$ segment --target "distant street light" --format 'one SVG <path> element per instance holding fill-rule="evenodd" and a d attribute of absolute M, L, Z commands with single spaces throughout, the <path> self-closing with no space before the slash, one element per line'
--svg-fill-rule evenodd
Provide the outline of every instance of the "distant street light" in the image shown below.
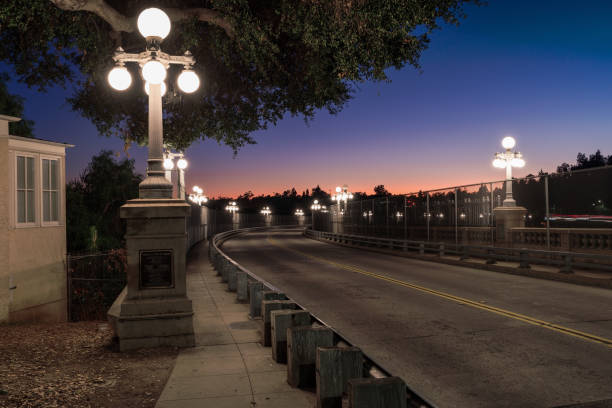
<path fill-rule="evenodd" d="M 236 213 L 239 209 L 235 201 L 232 201 L 225 207 L 226 211 L 227 211 L 231 213 Z"/>
<path fill-rule="evenodd" d="M 341 203 L 343 200 L 345 209 L 347 209 L 347 201 L 353 198 L 353 194 L 348 190 L 348 186 L 346 184 L 341 187 L 340 186 L 336 187 L 336 193 L 332 195 L 332 200 L 338 202 L 338 212 L 341 213 Z"/>
<path fill-rule="evenodd" d="M 310 208 L 310 209 L 314 211 L 318 211 L 321 210 L 321 205 L 320 205 L 318 200 L 316 198 L 313 202 L 313 203 Z"/>
<path fill-rule="evenodd" d="M 304 216 L 304 214 L 303 210 L 299 209 L 296 209 L 295 214 L 297 216 Z"/>
<path fill-rule="evenodd" d="M 171 28 L 170 20 L 166 13 L 156 8 L 150 8 L 141 12 L 137 20 L 137 28 L 146 40 L 146 50 L 140 53 L 126 53 L 121 47 L 117 48 L 113 57 L 116 65 L 109 73 L 107 78 L 110 86 L 119 91 L 123 91 L 129 88 L 132 82 L 132 76 L 124 65 L 128 62 L 138 63 L 141 68 L 141 74 L 145 81 L 145 91 L 149 97 L 148 122 L 148 158 L 147 177 L 141 184 L 141 198 L 170 198 L 172 194 L 172 186 L 164 176 L 164 161 L 162 152 L 163 134 L 163 127 L 162 96 L 165 92 L 166 86 L 164 82 L 167 75 L 167 70 L 171 64 L 183 65 L 183 70 L 177 80 L 178 86 L 184 93 L 191 93 L 198 89 L 200 81 L 197 75 L 192 69 L 195 61 L 189 50 L 181 56 L 175 56 L 167 54 L 161 51 L 160 44 L 169 33 Z M 184 192 L 179 197 L 184 199 Z"/>
<path fill-rule="evenodd" d="M 194 186 L 192 190 L 194 191 L 189 196 L 189 200 L 199 205 L 203 205 L 202 204 L 207 202 L 208 201 L 207 196 L 203 195 L 203 191 L 200 187 L 196 186 Z"/>
<path fill-rule="evenodd" d="M 166 171 L 166 179 L 172 183 L 171 172 L 175 166 L 174 160 L 178 159 L 176 162 L 176 166 L 178 171 L 177 188 L 177 198 L 185 200 L 185 187 L 184 172 L 188 165 L 188 163 L 184 156 L 183 152 L 174 153 L 168 150 L 164 151 L 164 160 L 163 165 Z"/>
<path fill-rule="evenodd" d="M 265 216 L 267 216 L 271 215 L 271 211 L 269 206 L 264 206 L 260 212 Z"/>
<path fill-rule="evenodd" d="M 502 153 L 495 153 L 494 159 L 492 165 L 497 168 L 506 169 L 506 197 L 503 203 L 503 207 L 515 207 L 516 203 L 512 194 L 512 167 L 521 168 L 525 166 L 525 162 L 520 152 L 512 151 L 516 143 L 515 138 L 508 136 L 502 140 L 502 145 L 506 150 Z"/>

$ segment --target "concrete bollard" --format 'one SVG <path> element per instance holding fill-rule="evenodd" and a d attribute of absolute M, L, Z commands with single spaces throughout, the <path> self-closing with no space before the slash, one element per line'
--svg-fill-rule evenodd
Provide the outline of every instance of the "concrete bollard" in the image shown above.
<path fill-rule="evenodd" d="M 311 322 L 311 317 L 309 312 L 304 310 L 276 310 L 271 312 L 271 334 L 272 356 L 277 363 L 287 363 L 287 329 L 291 327 L 304 326 L 310 326 Z"/>
<path fill-rule="evenodd" d="M 332 329 L 325 327 L 295 327 L 287 329 L 287 382 L 294 387 L 316 387 L 316 353 L 317 347 L 333 347 L 334 335 Z"/>
<path fill-rule="evenodd" d="M 288 300 L 287 296 L 284 293 L 275 291 L 265 290 L 264 290 L 262 294 L 262 300 Z"/>
<path fill-rule="evenodd" d="M 232 264 L 229 264 L 229 266 L 227 269 L 227 276 L 228 290 L 234 293 L 237 289 L 237 276 L 238 268 Z"/>
<path fill-rule="evenodd" d="M 271 312 L 275 310 L 294 309 L 298 306 L 292 301 L 288 300 L 263 300 L 261 308 L 262 312 L 262 316 L 264 325 L 263 344 L 266 348 L 271 346 Z"/>
<path fill-rule="evenodd" d="M 386 378 L 370 378 L 352 379 L 348 381 L 349 408 L 407 408 L 407 402 L 406 385 L 400 377 L 388 377 Z"/>
<path fill-rule="evenodd" d="M 237 301 L 242 303 L 247 302 L 248 298 L 248 276 L 245 272 L 241 271 L 237 271 L 236 275 L 237 293 Z"/>
<path fill-rule="evenodd" d="M 251 318 L 260 317 L 261 315 L 261 305 L 263 290 L 263 283 L 259 282 L 249 282 L 248 289 L 249 287 L 249 298 L 250 304 L 249 313 Z"/>
<path fill-rule="evenodd" d="M 228 281 L 228 276 L 229 262 L 225 259 L 223 258 L 220 263 L 219 271 L 221 276 L 221 279 L 224 283 Z"/>
<path fill-rule="evenodd" d="M 342 408 L 342 396 L 348 391 L 348 380 L 353 379 L 359 379 L 363 377 L 363 356 L 361 350 L 355 347 L 318 347 L 316 357 L 316 408 Z"/>

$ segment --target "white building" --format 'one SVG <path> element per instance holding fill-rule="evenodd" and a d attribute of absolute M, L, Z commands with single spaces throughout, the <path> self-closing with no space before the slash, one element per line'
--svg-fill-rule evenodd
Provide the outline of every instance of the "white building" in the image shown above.
<path fill-rule="evenodd" d="M 31 320 L 54 322 L 66 320 L 67 310 L 66 272 L 65 149 L 72 145 L 9 135 L 8 124 L 21 119 L 8 116 L 0 115 L 0 322 Z"/>

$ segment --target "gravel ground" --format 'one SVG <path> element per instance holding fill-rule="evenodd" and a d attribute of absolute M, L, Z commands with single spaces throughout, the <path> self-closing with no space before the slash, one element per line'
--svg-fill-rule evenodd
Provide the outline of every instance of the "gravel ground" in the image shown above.
<path fill-rule="evenodd" d="M 163 348 L 119 353 L 114 345 L 108 324 L 103 322 L 80 322 L 55 324 L 22 324 L 0 325 L 0 407 L 12 408 L 19 407 L 113 407 L 154 407 L 172 370 L 178 352 L 177 348 Z"/>

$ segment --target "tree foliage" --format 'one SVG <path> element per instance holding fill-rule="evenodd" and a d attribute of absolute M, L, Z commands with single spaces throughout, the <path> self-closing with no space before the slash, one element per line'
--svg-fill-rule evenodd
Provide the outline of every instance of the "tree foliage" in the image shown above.
<path fill-rule="evenodd" d="M 33 121 L 23 118 L 24 104 L 23 98 L 21 96 L 9 93 L 6 83 L 9 80 L 8 75 L 4 74 L 0 74 L 0 114 L 22 118 L 17 122 L 13 122 L 9 123 L 9 132 L 11 135 L 34 138 L 34 125 Z"/>
<path fill-rule="evenodd" d="M 376 196 L 385 196 L 390 195 L 389 191 L 387 190 L 383 184 L 382 184 L 375 186 L 374 189 L 373 189 Z"/>
<path fill-rule="evenodd" d="M 111 56 L 119 44 L 128 52 L 141 52 L 145 44 L 135 26 L 136 17 L 145 7 L 156 6 L 168 11 L 174 28 L 162 44 L 163 51 L 178 55 L 189 49 L 194 54 L 203 85 L 195 94 L 187 95 L 177 92 L 172 79 L 168 81 L 169 91 L 164 99 L 165 119 L 165 141 L 177 148 L 185 148 L 198 139 L 211 138 L 236 149 L 247 143 L 255 143 L 250 134 L 274 124 L 287 114 L 312 118 L 316 110 L 325 109 L 332 113 L 340 112 L 359 82 L 387 80 L 386 70 L 411 65 L 418 68 L 420 55 L 428 46 L 430 33 L 444 22 L 455 24 L 464 16 L 463 6 L 480 0 L 353 0 L 300 1 L 290 0 L 160 0 L 153 2 L 130 0 L 11 0 L 0 9 L 0 59 L 12 65 L 19 80 L 42 89 L 57 84 L 74 86 L 74 93 L 69 101 L 73 108 L 94 123 L 101 134 L 119 136 L 128 141 L 146 143 L 146 100 L 136 66 L 129 67 L 135 80 L 128 92 L 112 92 L 105 79 L 113 64 Z M 174 79 L 176 71 L 169 74 Z"/>
<path fill-rule="evenodd" d="M 67 201 L 67 234 L 68 250 L 72 252 L 93 249 L 105 250 L 122 247 L 124 227 L 119 215 L 119 209 L 128 199 L 138 198 L 138 185 L 142 181 L 142 177 L 134 172 L 134 161 L 126 159 L 117 162 L 113 157 L 111 151 L 104 150 L 94 157 L 78 179 L 68 182 L 66 191 Z M 94 246 L 92 240 L 92 226 L 97 232 L 97 241 Z"/>

